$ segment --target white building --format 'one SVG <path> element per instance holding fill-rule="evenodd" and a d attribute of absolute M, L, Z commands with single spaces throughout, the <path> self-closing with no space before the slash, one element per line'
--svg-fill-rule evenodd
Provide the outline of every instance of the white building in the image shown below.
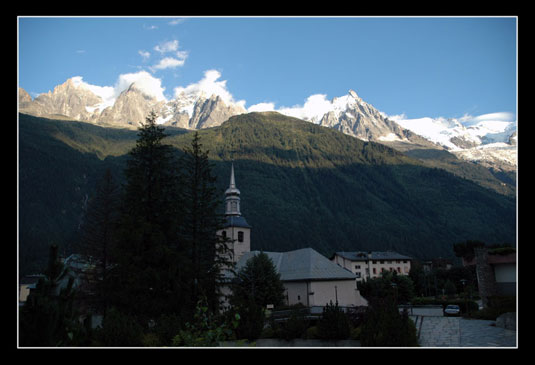
<path fill-rule="evenodd" d="M 400 275 L 408 275 L 410 271 L 412 258 L 392 251 L 381 252 L 373 251 L 369 252 L 357 251 L 352 252 L 337 252 L 331 257 L 331 261 L 344 268 L 354 273 L 357 281 L 361 281 L 365 279 L 380 277 L 381 273 L 386 271 L 395 272 Z"/>

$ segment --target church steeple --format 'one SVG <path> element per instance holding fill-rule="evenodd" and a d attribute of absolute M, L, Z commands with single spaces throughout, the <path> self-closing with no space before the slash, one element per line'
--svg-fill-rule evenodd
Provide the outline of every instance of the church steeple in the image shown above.
<path fill-rule="evenodd" d="M 244 252 L 250 252 L 251 241 L 250 237 L 252 228 L 241 214 L 240 207 L 240 192 L 236 185 L 233 162 L 231 166 L 230 183 L 228 188 L 225 192 L 225 208 L 226 222 L 219 234 L 223 237 L 232 240 L 229 246 L 231 253 L 231 260 L 236 263 L 242 256 Z"/>
<path fill-rule="evenodd" d="M 231 168 L 230 184 L 229 187 L 225 192 L 226 197 L 225 198 L 225 203 L 226 209 L 225 214 L 228 216 L 241 216 L 240 207 L 240 191 L 236 187 L 233 162 Z"/>

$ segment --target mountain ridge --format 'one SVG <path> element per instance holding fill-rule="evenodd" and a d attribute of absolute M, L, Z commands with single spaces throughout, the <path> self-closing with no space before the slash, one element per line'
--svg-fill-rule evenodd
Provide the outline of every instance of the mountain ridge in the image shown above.
<path fill-rule="evenodd" d="M 463 159 L 510 175 L 515 172 L 517 163 L 516 134 L 516 122 L 498 123 L 490 121 L 464 126 L 458 119 L 424 118 L 409 120 L 388 117 L 361 98 L 354 90 L 350 89 L 346 95 L 332 98 L 329 102 L 323 98 L 310 98 L 305 105 L 312 104 L 314 112 L 307 111 L 303 108 L 282 108 L 280 113 L 316 124 L 335 129 L 359 139 L 375 141 L 402 151 L 421 149 L 447 150 Z M 148 92 L 146 88 L 133 82 L 112 100 L 106 90 L 106 100 L 96 94 L 95 87 L 91 88 L 81 81 L 81 77 L 74 77 L 32 100 L 27 92 L 19 87 L 19 111 L 38 116 L 56 115 L 60 114 L 71 118 L 96 124 L 130 128 L 135 129 L 144 122 L 144 118 L 149 111 L 155 111 L 158 116 L 157 123 L 187 129 L 201 129 L 219 126 L 232 116 L 248 113 L 243 105 L 226 100 L 216 94 L 208 95 L 199 90 L 187 93 L 183 91 L 170 100 L 164 100 L 162 95 L 154 95 Z M 492 142 L 500 142 L 494 147 Z"/>

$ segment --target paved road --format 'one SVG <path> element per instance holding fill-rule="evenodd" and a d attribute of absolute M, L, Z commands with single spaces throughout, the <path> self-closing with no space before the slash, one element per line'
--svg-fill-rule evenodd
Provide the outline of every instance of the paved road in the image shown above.
<path fill-rule="evenodd" d="M 506 329 L 494 326 L 495 321 L 485 320 L 471 320 L 458 317 L 422 316 L 413 316 L 420 335 L 419 340 L 420 346 L 425 347 L 516 347 L 516 331 Z"/>

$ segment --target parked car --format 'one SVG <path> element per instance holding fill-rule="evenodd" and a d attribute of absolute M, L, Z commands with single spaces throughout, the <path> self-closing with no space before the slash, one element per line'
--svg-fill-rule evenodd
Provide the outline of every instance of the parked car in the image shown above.
<path fill-rule="evenodd" d="M 460 307 L 457 305 L 447 305 L 445 309 L 444 310 L 444 315 L 447 316 L 456 316 L 460 315 Z"/>

